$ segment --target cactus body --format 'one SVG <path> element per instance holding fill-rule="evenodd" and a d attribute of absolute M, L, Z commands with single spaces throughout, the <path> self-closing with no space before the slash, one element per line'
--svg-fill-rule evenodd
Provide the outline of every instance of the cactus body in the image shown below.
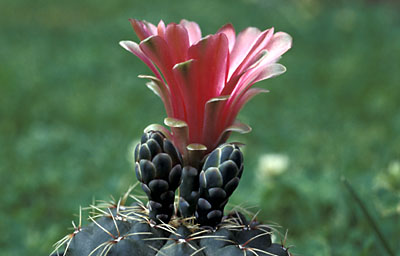
<path fill-rule="evenodd" d="M 91 223 L 72 234 L 65 252 L 66 256 L 149 256 L 189 256 L 193 255 L 202 256 L 223 256 L 264 255 L 289 256 L 288 251 L 282 245 L 271 243 L 271 229 L 254 221 L 247 221 L 243 215 L 236 213 L 226 216 L 223 222 L 214 230 L 203 228 L 197 225 L 190 225 L 180 218 L 173 218 L 170 225 L 162 224 L 151 224 L 145 205 L 136 204 L 123 210 L 113 210 L 96 219 Z M 64 255 L 59 250 L 58 255 Z"/>

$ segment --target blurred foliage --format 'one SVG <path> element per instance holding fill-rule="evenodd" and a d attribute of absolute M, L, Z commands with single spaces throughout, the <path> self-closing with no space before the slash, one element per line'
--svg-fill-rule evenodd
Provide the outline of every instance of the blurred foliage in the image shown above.
<path fill-rule="evenodd" d="M 214 32 L 222 25 L 231 21 L 239 31 L 248 26 L 264 28 L 273 26 L 292 35 L 294 39 L 293 49 L 285 55 L 281 61 L 289 70 L 284 76 L 258 84 L 273 91 L 268 95 L 259 96 L 247 105 L 240 115 L 240 119 L 253 125 L 253 132 L 245 136 L 234 136 L 233 140 L 245 141 L 246 168 L 243 180 L 231 203 L 260 208 L 259 218 L 269 223 L 280 223 L 283 233 L 288 230 L 287 245 L 296 245 L 291 251 L 300 255 L 383 255 L 383 249 L 362 213 L 340 182 L 340 176 L 346 176 L 364 200 L 394 250 L 399 252 L 400 222 L 400 25 L 399 6 L 393 1 L 244 0 L 144 1 L 129 0 L 100 1 L 3 0 L 0 4 L 0 185 L 0 255 L 47 255 L 51 250 L 51 245 L 65 234 L 80 205 L 85 206 L 95 199 L 106 199 L 111 194 L 117 197 L 135 182 L 128 150 L 147 124 L 162 122 L 164 111 L 161 103 L 136 75 L 150 73 L 140 61 L 118 46 L 118 41 L 126 39 L 136 40 L 127 18 L 137 18 L 157 22 L 162 18 L 167 22 L 176 22 L 183 18 L 197 21 L 205 34 Z M 269 153 L 281 154 L 290 160 L 289 167 L 275 175 L 258 175 L 257 165 L 260 155 Z"/>

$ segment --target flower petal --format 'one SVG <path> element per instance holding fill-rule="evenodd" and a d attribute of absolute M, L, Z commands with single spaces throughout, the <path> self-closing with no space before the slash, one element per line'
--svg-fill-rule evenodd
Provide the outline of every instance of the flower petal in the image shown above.
<path fill-rule="evenodd" d="M 243 134 L 251 132 L 252 128 L 248 125 L 239 121 L 240 120 L 235 120 L 232 125 L 231 125 L 222 131 L 217 141 L 218 143 L 218 145 L 226 142 L 232 132 L 237 132 L 241 134 Z"/>
<path fill-rule="evenodd" d="M 157 34 L 163 38 L 164 38 L 165 34 L 165 24 L 162 19 L 161 21 L 160 19 L 160 21 L 157 27 Z"/>
<path fill-rule="evenodd" d="M 185 121 L 186 114 L 186 110 L 182 100 L 183 96 L 180 88 L 176 84 L 172 70 L 174 64 L 171 55 L 169 51 L 169 47 L 165 40 L 159 36 L 151 36 L 145 40 L 140 43 L 140 48 L 151 60 L 161 71 L 168 85 L 170 92 L 174 115 L 176 117 L 183 118 Z"/>
<path fill-rule="evenodd" d="M 258 74 L 255 79 L 250 82 L 251 84 L 251 85 L 260 81 L 277 76 L 278 76 L 286 72 L 286 67 L 281 64 L 277 63 L 275 63 L 264 67 L 262 67 L 260 72 Z"/>
<path fill-rule="evenodd" d="M 261 52 L 265 49 L 271 39 L 272 39 L 274 30 L 273 28 L 267 30 L 262 32 L 257 38 L 247 55 L 242 60 L 236 69 L 231 73 L 231 69 L 229 74 L 233 74 L 229 77 L 234 77 L 235 75 L 239 75 L 243 73 L 249 66 L 257 60 L 257 58 Z"/>
<path fill-rule="evenodd" d="M 255 96 L 261 93 L 267 93 L 270 91 L 260 88 L 251 88 L 244 93 L 235 101 L 233 103 L 230 108 L 231 110 L 228 115 L 227 120 L 228 123 L 233 122 L 240 111 L 248 101 L 249 101 Z"/>
<path fill-rule="evenodd" d="M 224 32 L 219 34 L 208 36 L 189 48 L 189 58 L 197 60 L 197 70 L 200 87 L 200 91 L 197 91 L 204 97 L 203 104 L 209 99 L 218 96 L 219 96 L 225 85 L 229 50 L 229 42 Z"/>
<path fill-rule="evenodd" d="M 235 42 L 235 44 L 231 52 L 230 61 L 230 69 L 228 78 L 230 78 L 232 74 L 248 54 L 252 46 L 260 34 L 261 33 L 259 29 L 253 27 L 249 27 L 239 33 Z"/>
<path fill-rule="evenodd" d="M 260 65 L 265 65 L 274 62 L 279 59 L 281 55 L 282 55 L 290 49 L 292 45 L 292 37 L 286 33 L 282 32 L 276 32 L 273 37 L 268 44 L 266 48 L 268 52 L 268 53 L 265 57 L 260 63 Z"/>
<path fill-rule="evenodd" d="M 158 85 L 153 81 L 150 81 L 146 83 L 146 86 L 155 94 L 159 97 L 162 98 L 161 94 L 162 96 L 162 94 L 160 89 Z"/>
<path fill-rule="evenodd" d="M 190 132 L 191 143 L 200 141 L 202 124 L 202 111 L 200 108 L 203 106 L 199 103 L 200 99 L 200 95 L 197 93 L 197 89 L 199 86 L 196 74 L 197 71 L 195 67 L 196 60 L 191 59 L 191 60 L 176 64 L 173 68 L 173 72 L 175 77 L 176 85 L 181 90 L 183 97 L 181 100 L 183 101 L 188 113 L 191 113 L 185 119 L 190 127 L 191 127 Z"/>
<path fill-rule="evenodd" d="M 232 50 L 235 44 L 236 39 L 235 36 L 235 32 L 234 28 L 232 24 L 227 24 L 225 25 L 219 29 L 217 33 L 223 33 L 227 36 L 229 43 L 229 51 L 232 52 Z"/>
<path fill-rule="evenodd" d="M 138 37 L 141 41 L 153 35 L 157 35 L 157 28 L 152 24 L 146 21 L 140 21 L 136 19 L 129 19 L 129 20 L 131 23 L 134 30 Z"/>
<path fill-rule="evenodd" d="M 262 93 L 269 93 L 269 90 L 268 90 L 261 88 L 250 88 L 249 90 L 244 93 L 238 103 L 238 106 L 239 110 L 250 100 L 255 96 Z"/>
<path fill-rule="evenodd" d="M 206 102 L 205 106 L 204 121 L 202 130 L 203 132 L 202 136 L 202 140 L 205 145 L 212 145 L 218 142 L 217 140 L 219 136 L 219 131 L 223 129 L 223 127 L 219 127 L 219 125 L 223 119 L 220 112 L 224 109 L 225 105 L 229 98 L 229 96 L 221 96 L 217 97 L 211 99 Z"/>
<path fill-rule="evenodd" d="M 144 54 L 137 43 L 130 41 L 120 41 L 120 43 L 119 43 L 123 48 L 137 56 L 140 59 L 147 65 L 156 76 L 158 79 L 162 81 L 162 79 L 161 75 L 149 58 Z"/>
<path fill-rule="evenodd" d="M 187 123 L 190 128 L 190 143 L 197 143 L 201 142 L 208 147 L 214 143 L 218 135 L 214 136 L 217 132 L 217 125 L 220 123 L 218 119 L 219 111 L 223 109 L 223 106 L 219 104 L 227 100 L 230 96 L 226 96 L 213 98 L 204 103 L 204 99 L 199 91 L 201 91 L 203 85 L 200 81 L 199 76 L 203 75 L 199 71 L 199 61 L 191 59 L 191 60 L 181 63 L 175 65 L 173 69 L 177 84 L 182 90 L 186 108 L 190 114 L 186 118 Z"/>
<path fill-rule="evenodd" d="M 166 42 L 162 37 L 158 36 L 151 36 L 140 42 L 139 46 L 143 53 L 154 62 L 164 75 L 165 76 L 170 75 L 171 71 L 170 71 L 174 65 L 168 46 Z"/>
<path fill-rule="evenodd" d="M 262 66 L 260 65 L 254 68 L 247 71 L 239 80 L 236 86 L 231 94 L 231 99 L 234 99 L 248 90 L 254 83 L 270 78 L 277 76 L 285 72 L 287 70 L 286 69 L 283 65 L 276 63 L 266 66 Z"/>
<path fill-rule="evenodd" d="M 148 79 L 151 81 L 145 84 L 150 89 L 158 96 L 161 98 L 164 104 L 166 111 L 167 115 L 169 116 L 173 115 L 171 102 L 170 101 L 170 93 L 168 88 L 165 84 L 165 83 L 154 77 L 146 75 L 140 75 L 137 77 L 141 78 Z"/>
<path fill-rule="evenodd" d="M 188 60 L 187 59 L 187 57 L 189 45 L 189 38 L 187 30 L 181 25 L 173 24 L 169 24 L 166 29 L 165 35 L 165 39 L 169 47 L 173 61 L 174 64 Z"/>
<path fill-rule="evenodd" d="M 189 58 L 194 60 L 176 65 L 174 68 L 175 79 L 179 87 L 184 89 L 183 95 L 185 95 L 185 104 L 189 114 L 185 120 L 186 120 L 191 128 L 190 133 L 191 143 L 200 143 L 203 135 L 205 104 L 210 99 L 219 96 L 221 91 L 225 84 L 227 64 L 228 54 L 228 41 L 225 34 L 221 33 L 216 35 L 208 36 L 189 48 Z M 213 135 L 218 131 L 212 131 Z M 209 148 L 209 144 L 204 144 Z"/>
<path fill-rule="evenodd" d="M 201 39 L 201 30 L 198 24 L 194 22 L 192 22 L 188 21 L 184 19 L 180 21 L 180 24 L 184 26 L 188 32 L 190 45 L 192 45 L 197 42 Z"/>
<path fill-rule="evenodd" d="M 234 90 L 231 94 L 229 99 L 223 111 L 223 116 L 227 117 L 224 123 L 225 125 L 229 125 L 235 118 L 242 106 L 238 103 L 242 98 L 244 94 L 246 94 L 250 87 L 255 83 L 281 74 L 285 72 L 286 68 L 280 64 L 275 63 L 265 67 L 261 66 L 258 66 L 252 69 L 247 71 L 239 80 Z"/>
<path fill-rule="evenodd" d="M 252 131 L 252 128 L 248 125 L 239 121 L 240 120 L 236 120 L 233 124 L 224 130 L 226 132 L 237 132 L 243 134 L 248 133 Z"/>

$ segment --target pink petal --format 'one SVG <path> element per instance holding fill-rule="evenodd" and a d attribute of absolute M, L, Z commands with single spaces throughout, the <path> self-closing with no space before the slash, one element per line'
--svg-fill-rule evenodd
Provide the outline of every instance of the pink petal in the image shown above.
<path fill-rule="evenodd" d="M 166 41 L 159 36 L 152 36 L 141 42 L 139 46 L 142 51 L 161 71 L 168 83 L 171 79 L 172 75 L 171 71 L 174 64 L 172 58 L 170 54 L 168 45 L 167 45 Z"/>
<path fill-rule="evenodd" d="M 187 59 L 187 57 L 189 45 L 189 38 L 187 30 L 181 25 L 173 24 L 169 24 L 166 29 L 165 35 L 165 39 L 168 43 L 171 54 L 172 55 L 174 64 L 188 60 Z"/>
<path fill-rule="evenodd" d="M 248 101 L 249 101 L 255 96 L 261 93 L 267 93 L 270 91 L 260 88 L 251 88 L 245 92 L 231 107 L 231 111 L 227 119 L 227 123 L 230 123 L 234 121 L 239 112 L 244 106 Z"/>
<path fill-rule="evenodd" d="M 168 88 L 163 81 L 161 81 L 155 77 L 144 75 L 140 75 L 137 77 L 141 78 L 148 79 L 151 81 L 145 84 L 150 89 L 158 96 L 162 99 L 163 102 L 168 116 L 172 116 L 173 114 L 172 109 L 172 105 L 170 101 L 171 95 L 170 97 L 170 92 Z"/>
<path fill-rule="evenodd" d="M 199 26 L 197 23 L 188 21 L 184 19 L 182 20 L 181 20 L 180 24 L 184 26 L 188 32 L 189 37 L 189 41 L 190 45 L 192 45 L 197 42 L 201 39 L 201 31 Z"/>
<path fill-rule="evenodd" d="M 227 65 L 229 50 L 229 43 L 225 34 L 222 33 L 208 36 L 189 48 L 189 58 L 197 60 L 198 66 L 197 70 L 200 87 L 198 92 L 205 100 L 201 101 L 203 105 L 209 99 L 220 95 L 220 93 L 225 85 L 227 69 Z"/>
<path fill-rule="evenodd" d="M 274 63 L 267 66 L 261 66 L 261 65 L 254 70 L 250 70 L 251 74 L 248 79 L 247 82 L 250 86 L 256 83 L 266 79 L 281 75 L 282 74 L 286 72 L 286 67 L 281 64 L 277 63 Z"/>
<path fill-rule="evenodd" d="M 163 81 L 161 75 L 149 58 L 144 54 L 137 43 L 130 41 L 121 41 L 120 44 L 122 47 L 135 55 L 147 65 L 160 81 Z"/>
<path fill-rule="evenodd" d="M 251 27 L 249 27 L 238 34 L 235 44 L 231 52 L 230 61 L 230 69 L 228 78 L 230 78 L 232 74 L 248 54 L 252 46 L 260 34 L 261 33 L 259 29 Z"/>
<path fill-rule="evenodd" d="M 159 36 L 151 36 L 145 40 L 140 43 L 140 48 L 148 57 L 160 70 L 164 77 L 169 87 L 171 94 L 171 103 L 173 104 L 173 108 L 174 116 L 185 119 L 186 115 L 186 110 L 183 102 L 179 99 L 183 98 L 180 88 L 176 84 L 172 70 L 174 63 L 169 51 L 169 47 L 165 40 Z"/>
<path fill-rule="evenodd" d="M 157 35 L 157 28 L 152 24 L 146 21 L 140 21 L 136 19 L 129 19 L 129 20 L 131 23 L 134 30 L 138 37 L 141 41 L 153 35 Z"/>
<path fill-rule="evenodd" d="M 187 111 L 189 114 L 186 119 L 191 130 L 190 131 L 190 143 L 196 143 L 201 142 L 204 118 L 205 106 L 206 102 L 211 98 L 217 97 L 225 84 L 228 54 L 228 40 L 224 33 L 208 36 L 189 48 L 189 57 L 192 60 L 181 63 L 175 65 L 173 69 L 177 86 L 182 89 L 182 93 Z"/>
<path fill-rule="evenodd" d="M 219 29 L 217 33 L 223 33 L 227 36 L 229 43 L 229 51 L 232 52 L 232 50 L 235 44 L 236 39 L 235 36 L 235 31 L 233 26 L 231 25 L 233 24 L 227 24 L 225 25 Z"/>
<path fill-rule="evenodd" d="M 157 27 L 157 34 L 163 38 L 165 37 L 165 25 L 163 21 L 164 20 L 160 20 L 160 21 Z"/>
<path fill-rule="evenodd" d="M 175 76 L 176 86 L 179 87 L 182 93 L 183 97 L 182 101 L 184 101 L 185 107 L 190 115 L 187 116 L 185 120 L 191 128 L 189 132 L 190 136 L 190 141 L 191 143 L 200 141 L 202 124 L 202 117 L 200 113 L 202 113 L 199 109 L 200 104 L 199 103 L 200 95 L 196 92 L 199 86 L 196 74 L 196 60 L 191 59 L 191 60 L 176 64 L 173 68 L 173 72 Z"/>
<path fill-rule="evenodd" d="M 270 78 L 277 76 L 285 72 L 287 70 L 286 69 L 283 65 L 275 63 L 273 64 L 268 65 L 270 66 L 258 66 L 252 69 L 247 71 L 240 79 L 233 91 L 231 95 L 231 100 L 234 100 L 247 91 L 254 83 Z"/>
<path fill-rule="evenodd" d="M 231 77 L 236 76 L 234 75 L 239 75 L 249 67 L 255 61 L 263 49 L 265 49 L 271 39 L 272 39 L 274 30 L 273 28 L 270 29 L 262 32 L 257 38 L 257 39 L 246 56 L 241 62 L 234 72 L 233 72 Z"/>
<path fill-rule="evenodd" d="M 240 120 L 232 120 L 229 124 L 227 128 L 224 128 L 224 129 L 220 134 L 219 138 L 215 141 L 217 141 L 216 146 L 226 142 L 232 132 L 237 132 L 241 134 L 243 134 L 251 132 L 252 128 L 248 125 L 239 121 Z M 237 113 L 235 116 L 236 117 Z"/>
<path fill-rule="evenodd" d="M 225 125 L 229 125 L 229 122 L 232 122 L 236 116 L 242 105 L 239 104 L 239 109 L 237 103 L 240 102 L 243 96 L 248 92 L 250 87 L 255 83 L 284 73 L 286 69 L 283 65 L 279 64 L 272 64 L 266 67 L 258 66 L 248 71 L 244 74 L 240 78 L 236 86 L 230 96 L 230 98 L 227 103 L 224 110 L 223 109 L 224 116 L 230 116 L 225 123 Z"/>
<path fill-rule="evenodd" d="M 273 37 L 268 44 L 266 48 L 268 52 L 261 62 L 260 65 L 265 65 L 276 61 L 282 55 L 291 48 L 292 44 L 292 37 L 286 33 L 282 32 L 276 32 Z"/>
<path fill-rule="evenodd" d="M 233 123 L 234 123 L 236 118 L 240 111 L 248 101 L 249 101 L 255 96 L 261 93 L 266 93 L 270 91 L 264 89 L 258 88 L 251 88 L 242 95 L 229 107 L 230 111 L 229 112 L 224 114 L 226 117 L 225 122 L 225 126 L 229 126 Z M 225 131 L 223 133 L 227 131 L 225 129 Z M 244 133 L 246 132 L 242 132 L 240 133 Z"/>
<path fill-rule="evenodd" d="M 201 141 L 207 146 L 212 145 L 218 141 L 219 134 L 219 130 L 223 129 L 223 127 L 219 127 L 220 122 L 223 118 L 221 113 L 226 103 L 230 96 L 222 96 L 220 97 L 216 97 L 211 99 L 206 102 L 205 108 L 202 139 Z"/>

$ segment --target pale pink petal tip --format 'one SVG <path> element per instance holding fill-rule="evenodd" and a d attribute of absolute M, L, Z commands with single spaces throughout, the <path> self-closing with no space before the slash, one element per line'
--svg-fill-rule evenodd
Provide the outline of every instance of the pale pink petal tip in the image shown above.
<path fill-rule="evenodd" d="M 198 24 L 194 22 L 188 21 L 184 19 L 180 21 L 180 23 L 183 27 L 184 26 L 187 31 L 188 32 L 190 45 L 192 45 L 197 42 L 202 38 L 202 35 L 201 30 Z"/>

